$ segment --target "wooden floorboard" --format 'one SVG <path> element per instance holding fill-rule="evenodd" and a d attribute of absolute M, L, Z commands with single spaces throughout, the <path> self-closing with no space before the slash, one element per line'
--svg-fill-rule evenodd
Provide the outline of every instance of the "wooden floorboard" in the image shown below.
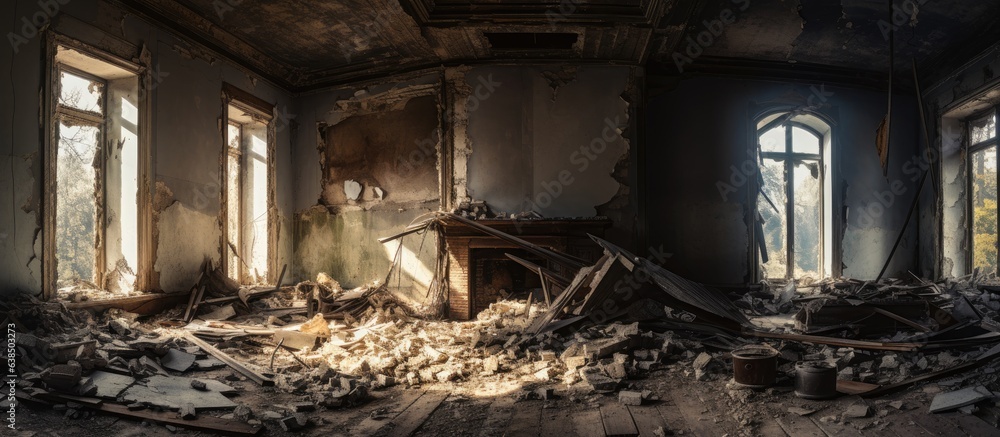
<path fill-rule="evenodd" d="M 717 416 L 721 421 L 726 419 L 723 417 L 718 417 L 725 411 L 719 411 L 712 405 L 707 405 L 696 395 L 689 393 L 682 393 L 675 391 L 671 391 L 671 398 L 683 417 L 688 428 L 694 435 L 701 436 L 721 436 L 727 434 L 724 428 L 714 421 Z"/>
<path fill-rule="evenodd" d="M 958 412 L 944 413 L 939 415 L 949 419 L 968 435 L 980 437 L 1000 437 L 1000 430 L 990 425 L 978 417 Z"/>
<path fill-rule="evenodd" d="M 571 427 L 573 433 L 567 434 L 553 434 L 558 436 L 567 435 L 571 435 L 579 437 L 605 437 L 600 409 L 594 408 L 580 412 L 573 412 L 573 419 Z"/>
<path fill-rule="evenodd" d="M 616 402 L 612 402 L 600 407 L 601 416 L 606 436 L 611 437 L 633 437 L 638 436 L 638 430 L 627 407 Z"/>
<path fill-rule="evenodd" d="M 541 408 L 541 416 L 540 431 L 542 436 L 549 436 L 570 435 L 571 431 L 574 427 L 574 422 L 578 420 L 578 415 L 573 408 L 560 408 Z M 597 429 L 602 431 L 596 435 L 600 437 L 604 435 L 599 413 L 596 418 L 587 418 L 582 421 L 590 423 L 583 423 L 580 429 L 584 430 L 589 429 Z"/>
<path fill-rule="evenodd" d="M 541 435 L 541 429 L 540 425 L 542 405 L 542 401 L 523 401 L 515 404 L 513 408 L 513 413 L 505 435 L 507 437 L 537 437 Z"/>
<path fill-rule="evenodd" d="M 777 422 L 786 434 L 795 437 L 828 437 L 809 417 L 791 416 L 785 416 L 777 418 Z"/>
<path fill-rule="evenodd" d="M 631 406 L 627 407 L 637 429 L 639 437 L 651 437 L 655 436 L 655 432 L 658 428 L 669 429 L 666 422 L 657 407 L 653 405 L 647 405 L 645 406 Z"/>
<path fill-rule="evenodd" d="M 754 435 L 757 435 L 767 437 L 788 437 L 788 436 L 775 419 L 769 418 L 763 421 L 758 427 Z"/>
<path fill-rule="evenodd" d="M 389 422 L 393 426 L 387 435 L 391 437 L 408 437 L 414 433 L 440 405 L 450 394 L 446 392 L 430 391 L 425 393 L 411 405 L 396 417 Z"/>
<path fill-rule="evenodd" d="M 929 413 L 924 408 L 910 412 L 907 416 L 910 420 L 929 434 L 935 436 L 948 436 L 963 435 L 960 429 L 948 419 L 936 414 Z"/>
<path fill-rule="evenodd" d="M 508 396 L 501 396 L 494 399 L 489 407 L 486 418 L 478 434 L 480 436 L 489 436 L 502 435 L 511 421 L 511 417 L 515 403 L 515 398 Z"/>
<path fill-rule="evenodd" d="M 389 416 L 378 420 L 368 417 L 361 421 L 357 426 L 350 428 L 350 432 L 354 435 L 372 435 L 405 410 L 422 396 L 425 392 L 418 390 L 406 390 L 401 395 L 394 399 L 388 409 L 386 416 Z"/>
<path fill-rule="evenodd" d="M 823 422 L 820 415 L 814 414 L 801 419 L 808 419 L 812 421 L 814 425 L 822 431 L 828 436 L 849 436 L 854 437 L 864 435 L 860 430 L 849 424 L 843 424 L 835 422 Z"/>
<path fill-rule="evenodd" d="M 667 429 L 677 435 L 679 431 L 690 430 L 681 412 L 672 399 L 660 401 L 656 406 L 666 424 Z"/>

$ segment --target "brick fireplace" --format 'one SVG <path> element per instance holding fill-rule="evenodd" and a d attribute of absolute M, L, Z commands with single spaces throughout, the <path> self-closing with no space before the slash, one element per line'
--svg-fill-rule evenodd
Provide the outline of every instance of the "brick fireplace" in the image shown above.
<path fill-rule="evenodd" d="M 456 221 L 446 220 L 442 229 L 448 253 L 448 317 L 457 320 L 467 320 L 472 318 L 500 296 L 500 289 L 509 287 L 508 292 L 517 292 L 540 286 L 536 275 L 505 257 L 503 253 L 510 253 L 556 271 L 559 266 L 548 265 L 541 259 L 532 256 L 515 244 L 482 233 L 471 227 Z M 509 220 L 477 220 L 478 223 L 518 237 L 531 243 L 591 261 L 598 259 L 602 251 L 586 234 L 603 237 L 605 229 L 611 225 L 610 220 L 599 218 L 581 218 L 577 219 L 541 219 L 516 222 Z"/>

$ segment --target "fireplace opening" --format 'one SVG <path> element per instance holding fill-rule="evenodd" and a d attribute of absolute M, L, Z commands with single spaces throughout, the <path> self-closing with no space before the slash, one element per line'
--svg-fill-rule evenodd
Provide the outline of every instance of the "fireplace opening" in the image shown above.
<path fill-rule="evenodd" d="M 527 260 L 544 267 L 548 267 L 545 260 L 522 249 L 498 248 L 478 248 L 471 251 L 473 263 L 472 280 L 472 312 L 473 316 L 486 309 L 500 298 L 514 298 L 523 299 L 530 293 L 535 292 L 536 296 L 541 296 L 542 283 L 537 273 L 530 270 L 505 256 L 508 253 Z"/>

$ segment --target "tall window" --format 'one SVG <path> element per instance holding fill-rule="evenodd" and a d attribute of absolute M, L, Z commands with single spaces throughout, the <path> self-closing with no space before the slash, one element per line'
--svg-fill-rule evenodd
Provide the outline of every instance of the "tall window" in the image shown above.
<path fill-rule="evenodd" d="M 271 194 L 269 174 L 271 170 L 269 155 L 271 151 L 271 112 L 265 112 L 259 103 L 229 100 L 227 104 L 228 122 L 226 148 L 225 185 L 226 261 L 228 276 L 242 283 L 250 284 L 267 282 L 269 274 Z"/>
<path fill-rule="evenodd" d="M 52 134 L 46 160 L 46 207 L 54 210 L 46 224 L 46 260 L 55 267 L 46 273 L 47 282 L 63 292 L 79 289 L 108 291 L 125 296 L 136 289 L 136 271 L 139 267 L 138 238 L 139 146 L 138 142 L 139 108 L 138 77 L 136 73 L 97 55 L 57 44 L 53 63 L 52 98 Z"/>
<path fill-rule="evenodd" d="M 972 244 L 972 266 L 979 269 L 983 273 L 997 273 L 998 234 L 997 229 L 997 180 L 998 144 L 996 124 L 997 111 L 995 108 L 968 121 L 968 139 L 969 197 L 971 214 L 969 226 Z"/>
<path fill-rule="evenodd" d="M 758 247 L 764 276 L 771 279 L 801 279 L 807 277 L 818 279 L 829 273 L 830 248 L 824 243 L 830 239 L 828 208 L 829 193 L 828 172 L 826 167 L 830 130 L 828 126 L 813 115 L 773 114 L 757 123 L 759 166 L 762 178 L 757 203 L 759 226 Z"/>

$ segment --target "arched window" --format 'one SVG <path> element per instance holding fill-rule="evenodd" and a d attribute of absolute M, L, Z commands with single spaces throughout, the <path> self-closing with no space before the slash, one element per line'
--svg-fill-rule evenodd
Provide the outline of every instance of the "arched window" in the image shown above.
<path fill-rule="evenodd" d="M 763 276 L 772 279 L 800 279 L 808 277 L 818 280 L 831 273 L 832 250 L 828 242 L 832 240 L 830 205 L 831 198 L 828 165 L 831 140 L 831 127 L 816 116 L 806 114 L 776 113 L 763 118 L 757 123 L 758 159 L 761 177 L 757 203 L 758 233 L 757 242 Z"/>

